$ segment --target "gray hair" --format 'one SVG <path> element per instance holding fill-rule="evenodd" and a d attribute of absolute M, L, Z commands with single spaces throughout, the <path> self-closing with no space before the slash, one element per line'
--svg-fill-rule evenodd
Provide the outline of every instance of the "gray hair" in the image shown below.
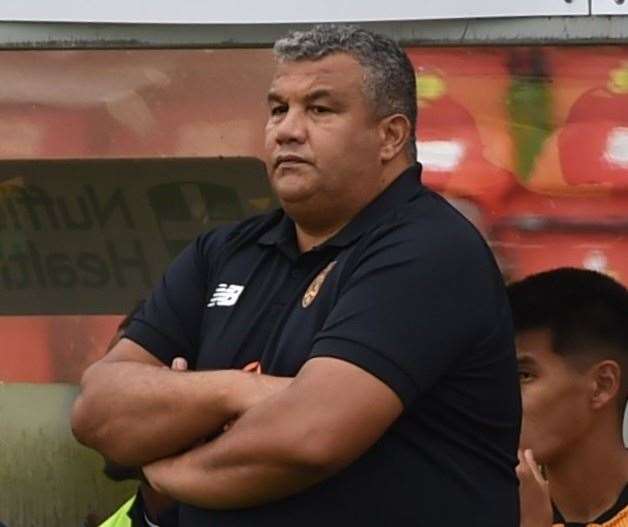
<path fill-rule="evenodd" d="M 318 60 L 335 53 L 346 53 L 353 57 L 364 69 L 363 86 L 364 95 L 372 104 L 375 114 L 379 118 L 398 113 L 407 117 L 411 125 L 411 133 L 407 148 L 407 154 L 416 161 L 416 136 L 415 132 L 417 117 L 416 83 L 414 69 L 406 53 L 392 39 L 352 25 L 331 25 L 317 25 L 306 31 L 293 31 L 275 43 L 273 51 L 279 61 Z"/>

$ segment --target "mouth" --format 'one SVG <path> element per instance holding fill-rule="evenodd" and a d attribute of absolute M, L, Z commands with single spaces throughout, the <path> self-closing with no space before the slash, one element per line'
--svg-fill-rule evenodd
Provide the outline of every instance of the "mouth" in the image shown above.
<path fill-rule="evenodd" d="M 286 155 L 279 155 L 275 160 L 274 164 L 274 168 L 278 168 L 283 165 L 304 164 L 310 163 L 304 158 L 297 155 L 291 154 Z"/>

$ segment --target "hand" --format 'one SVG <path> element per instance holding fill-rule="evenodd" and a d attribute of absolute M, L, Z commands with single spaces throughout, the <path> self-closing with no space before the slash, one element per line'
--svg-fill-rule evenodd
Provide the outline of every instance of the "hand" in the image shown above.
<path fill-rule="evenodd" d="M 553 522 L 553 514 L 549 486 L 540 471 L 537 463 L 534 458 L 532 450 L 528 449 L 518 452 L 519 463 L 516 470 L 520 483 L 520 487 L 521 527 L 551 527 Z"/>
<path fill-rule="evenodd" d="M 160 480 L 172 465 L 173 457 L 169 457 L 154 461 L 143 466 L 141 470 L 142 477 L 140 481 L 149 487 L 155 492 L 159 494 L 166 495 L 160 487 Z"/>

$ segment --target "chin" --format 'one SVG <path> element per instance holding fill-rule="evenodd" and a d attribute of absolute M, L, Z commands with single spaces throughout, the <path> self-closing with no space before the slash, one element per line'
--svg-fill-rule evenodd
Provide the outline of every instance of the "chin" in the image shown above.
<path fill-rule="evenodd" d="M 279 200 L 281 204 L 282 208 L 286 214 L 295 220 L 310 212 L 312 208 L 308 199 L 302 197 L 300 198 L 291 197 L 289 198 L 285 198 L 279 195 Z"/>
<path fill-rule="evenodd" d="M 278 182 L 274 187 L 274 192 L 282 204 L 296 204 L 308 201 L 313 196 L 314 192 L 309 186 L 301 184 L 285 184 L 290 182 Z"/>
<path fill-rule="evenodd" d="M 314 218 L 318 218 L 320 215 L 320 207 L 316 206 L 315 201 L 304 196 L 285 198 L 279 195 L 279 200 L 285 213 L 297 223 L 309 223 Z"/>

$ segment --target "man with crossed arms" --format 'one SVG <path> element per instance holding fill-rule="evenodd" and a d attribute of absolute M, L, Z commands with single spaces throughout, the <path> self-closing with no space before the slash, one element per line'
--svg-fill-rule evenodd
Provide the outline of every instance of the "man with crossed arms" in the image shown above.
<path fill-rule="evenodd" d="M 181 502 L 180 525 L 244 526 L 417 525 L 507 527 L 519 525 L 516 465 L 520 402 L 511 318 L 501 276 L 488 247 L 472 225 L 442 199 L 420 184 L 420 166 L 415 162 L 416 91 L 414 70 L 406 54 L 392 40 L 352 26 L 323 26 L 291 34 L 275 43 L 276 71 L 268 95 L 268 119 L 265 130 L 268 176 L 283 209 L 230 226 L 221 227 L 199 237 L 172 264 L 115 349 L 85 372 L 71 420 L 76 438 L 120 463 L 139 466 L 154 489 Z M 173 371 L 167 367 L 177 356 L 186 359 L 190 371 Z M 261 365 L 262 375 L 241 370 L 255 361 Z"/>

